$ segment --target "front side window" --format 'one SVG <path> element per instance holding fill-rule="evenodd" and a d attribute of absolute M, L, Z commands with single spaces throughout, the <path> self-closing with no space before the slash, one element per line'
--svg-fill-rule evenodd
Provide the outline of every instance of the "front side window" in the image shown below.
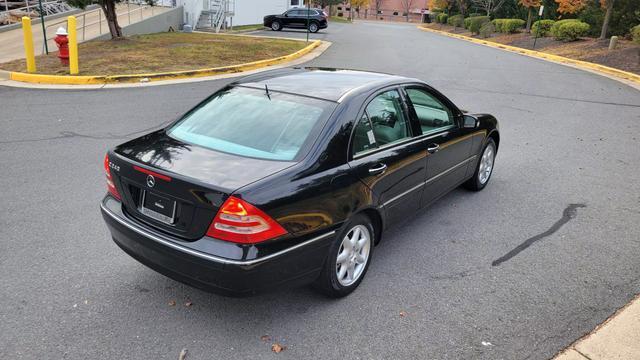
<path fill-rule="evenodd" d="M 423 89 L 413 88 L 406 89 L 407 95 L 414 109 L 420 124 L 423 134 L 437 131 L 437 130 L 454 125 L 454 119 L 451 110 L 432 95 Z"/>
<path fill-rule="evenodd" d="M 372 125 L 375 141 L 378 146 L 383 146 L 403 140 L 411 136 L 409 122 L 403 111 L 401 98 L 397 90 L 390 90 L 376 96 L 366 107 L 366 112 Z"/>
<path fill-rule="evenodd" d="M 167 130 L 168 135 L 179 140 L 211 149 L 238 155 L 265 159 L 290 161 L 296 158 L 308 139 L 312 140 L 311 134 L 319 131 L 335 106 L 332 102 L 270 91 L 268 96 L 264 89 L 234 87 L 220 91 L 186 114 L 182 119 Z"/>

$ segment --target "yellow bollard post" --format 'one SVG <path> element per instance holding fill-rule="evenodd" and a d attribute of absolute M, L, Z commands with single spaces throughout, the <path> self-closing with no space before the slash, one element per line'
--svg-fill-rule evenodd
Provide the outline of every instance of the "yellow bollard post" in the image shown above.
<path fill-rule="evenodd" d="M 76 75 L 79 73 L 78 56 L 77 34 L 76 25 L 76 20 L 75 16 L 69 16 L 67 21 L 68 27 L 68 37 L 69 57 L 70 75 Z"/>
<path fill-rule="evenodd" d="M 22 26 L 24 39 L 25 57 L 26 55 L 27 72 L 32 73 L 36 73 L 36 68 L 34 50 L 33 38 L 31 24 L 31 18 L 24 16 L 26 17 L 22 17 Z"/>

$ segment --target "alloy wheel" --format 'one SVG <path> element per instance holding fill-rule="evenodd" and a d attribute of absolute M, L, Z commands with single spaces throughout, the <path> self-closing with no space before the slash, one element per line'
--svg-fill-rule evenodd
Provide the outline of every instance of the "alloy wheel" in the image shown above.
<path fill-rule="evenodd" d="M 478 179 L 480 183 L 484 185 L 488 180 L 490 176 L 493 169 L 494 160 L 495 156 L 495 148 L 493 144 L 494 143 L 490 143 L 485 149 L 481 158 L 479 168 L 478 175 Z"/>
<path fill-rule="evenodd" d="M 371 235 L 369 229 L 363 225 L 356 225 L 348 232 L 343 239 L 339 249 L 336 261 L 336 273 L 338 281 L 342 286 L 349 286 L 356 282 L 362 275 L 369 259 L 371 244 Z"/>

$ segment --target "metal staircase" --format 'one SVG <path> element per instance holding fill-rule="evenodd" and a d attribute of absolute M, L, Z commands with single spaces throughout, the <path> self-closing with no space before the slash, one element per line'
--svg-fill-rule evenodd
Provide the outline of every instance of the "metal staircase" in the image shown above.
<path fill-rule="evenodd" d="M 200 14 L 197 24 L 197 29 L 214 30 L 217 34 L 223 26 L 227 27 L 227 18 L 234 17 L 235 4 L 234 0 L 203 0 L 203 9 Z"/>

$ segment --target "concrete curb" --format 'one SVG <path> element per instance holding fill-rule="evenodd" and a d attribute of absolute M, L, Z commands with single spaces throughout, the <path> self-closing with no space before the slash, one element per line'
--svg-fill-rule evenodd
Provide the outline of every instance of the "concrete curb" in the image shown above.
<path fill-rule="evenodd" d="M 610 78 L 611 79 L 622 82 L 630 86 L 640 90 L 640 75 L 609 67 L 589 62 L 567 58 L 560 56 L 532 50 L 506 45 L 486 40 L 478 39 L 459 34 L 455 34 L 433 29 L 418 26 L 419 30 L 430 32 L 455 38 L 490 47 L 524 55 L 583 70 Z"/>
<path fill-rule="evenodd" d="M 320 40 L 316 40 L 302 49 L 294 53 L 274 58 L 262 60 L 241 64 L 221 67 L 181 71 L 142 74 L 120 75 L 96 76 L 68 76 L 33 74 L 18 72 L 9 72 L 9 80 L 25 83 L 36 84 L 63 85 L 87 85 L 144 82 L 152 82 L 164 80 L 170 80 L 201 77 L 244 72 L 277 65 L 297 59 L 309 53 L 324 43 Z M 227 36 L 250 36 L 248 35 L 224 35 Z M 296 41 L 303 41 L 305 40 L 290 39 Z"/>

